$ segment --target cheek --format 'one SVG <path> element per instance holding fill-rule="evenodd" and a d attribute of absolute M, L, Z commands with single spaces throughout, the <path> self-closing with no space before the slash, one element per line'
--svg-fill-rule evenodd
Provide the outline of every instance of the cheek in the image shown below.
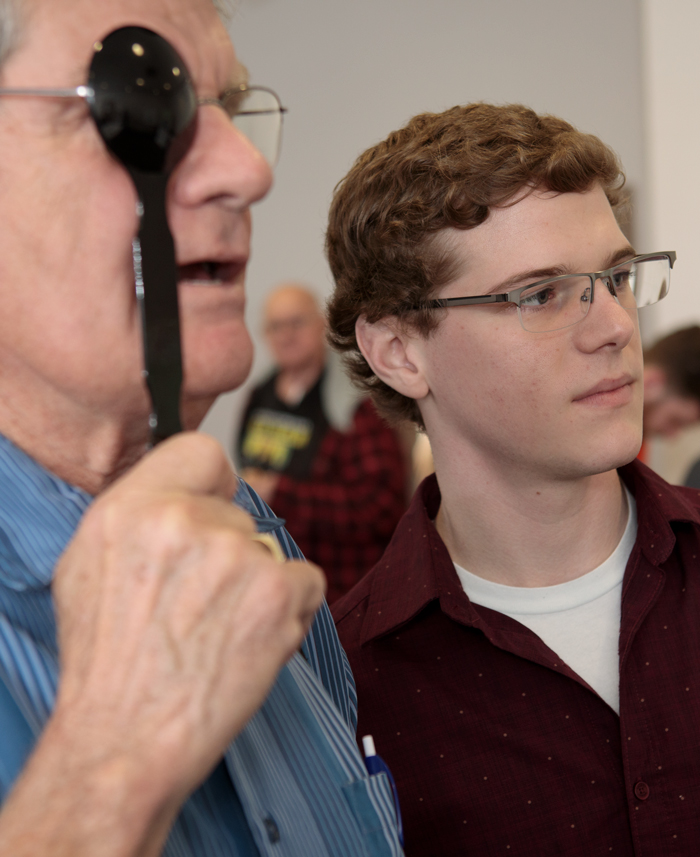
<path fill-rule="evenodd" d="M 137 229 L 136 195 L 129 176 L 105 154 L 89 153 L 81 160 L 77 152 L 61 158 L 46 159 L 41 169 L 17 174 L 12 178 L 2 175 L 4 190 L 0 196 L 1 210 L 13 212 L 13 218 L 1 230 L 0 247 L 9 251 L 0 253 L 3 281 L 12 268 L 21 269 L 25 277 L 32 279 L 32 289 L 53 291 L 52 281 L 60 284 L 64 294 L 79 293 L 83 302 L 89 303 L 95 294 L 94 279 L 103 273 L 108 279 L 134 277 L 130 267 L 131 240 Z"/>
<path fill-rule="evenodd" d="M 503 404 L 510 402 L 517 408 L 524 399 L 535 407 L 540 396 L 550 388 L 551 380 L 560 361 L 561 349 L 556 342 L 525 339 L 527 335 L 518 328 L 491 320 L 493 324 L 476 326 L 458 325 L 443 347 L 436 349 L 431 361 L 439 371 L 443 383 L 468 390 L 476 398 Z"/>

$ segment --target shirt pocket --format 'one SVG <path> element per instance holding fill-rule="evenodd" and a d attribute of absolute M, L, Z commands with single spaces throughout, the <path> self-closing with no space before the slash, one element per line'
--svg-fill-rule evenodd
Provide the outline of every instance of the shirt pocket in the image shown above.
<path fill-rule="evenodd" d="M 387 776 L 383 772 L 343 784 L 341 788 L 343 794 L 367 844 L 367 853 L 373 857 L 399 857 L 404 854 L 398 839 L 393 796 Z"/>

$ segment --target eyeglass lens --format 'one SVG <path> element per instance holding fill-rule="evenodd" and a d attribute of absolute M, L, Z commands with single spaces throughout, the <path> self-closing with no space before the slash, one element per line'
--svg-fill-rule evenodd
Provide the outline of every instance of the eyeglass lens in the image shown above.
<path fill-rule="evenodd" d="M 522 326 L 528 331 L 539 332 L 558 330 L 575 324 L 584 318 L 590 308 L 593 286 L 592 277 L 579 275 L 563 278 L 522 292 L 518 309 Z M 631 263 L 625 263 L 613 269 L 603 280 L 603 284 L 624 308 L 631 310 L 654 304 L 663 298 L 668 292 L 670 277 L 670 263 L 667 257 L 654 257 Z"/>
<path fill-rule="evenodd" d="M 263 155 L 271 167 L 275 166 L 279 155 L 282 121 L 282 110 L 277 96 L 270 90 L 260 87 L 251 87 L 245 90 L 229 93 L 223 100 L 223 105 L 235 125 Z"/>

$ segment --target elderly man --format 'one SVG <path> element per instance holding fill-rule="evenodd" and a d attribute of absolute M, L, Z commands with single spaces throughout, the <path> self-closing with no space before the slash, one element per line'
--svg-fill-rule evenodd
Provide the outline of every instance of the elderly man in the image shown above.
<path fill-rule="evenodd" d="M 353 388 L 336 355 L 326 353 L 326 323 L 315 296 L 303 284 L 287 283 L 274 290 L 265 304 L 265 337 L 276 364 L 272 374 L 253 390 L 243 415 L 237 450 L 244 478 L 280 514 L 306 558 L 322 566 L 328 580 L 327 597 L 329 605 L 352 588 L 381 556 L 406 506 L 406 465 L 397 433 L 378 415 L 373 403 Z"/>
<path fill-rule="evenodd" d="M 0 5 L 2 76 L 0 95 L 0 286 L 3 304 L 0 335 L 0 778 L 4 800 L 0 821 L 0 853 L 17 857 L 48 855 L 387 855 L 400 853 L 388 786 L 383 776 L 368 778 L 354 741 L 352 684 L 324 605 L 320 570 L 301 562 L 280 563 L 252 537 L 261 528 L 293 558 L 301 556 L 274 516 L 234 475 L 217 443 L 192 433 L 171 439 L 146 456 L 151 406 L 142 375 L 141 329 L 131 250 L 139 225 L 135 187 L 122 165 L 110 155 L 80 93 L 93 57 L 111 31 L 132 24 L 166 38 L 187 65 L 199 102 L 190 140 L 168 184 L 167 212 L 177 254 L 185 378 L 180 407 L 184 426 L 194 430 L 217 395 L 240 384 L 248 372 L 252 351 L 243 320 L 245 274 L 250 234 L 250 208 L 271 186 L 270 167 L 222 108 L 221 94 L 246 82 L 216 8 L 205 0 L 28 0 Z M 52 94 L 25 91 L 58 87 Z"/>
<path fill-rule="evenodd" d="M 659 301 L 667 292 L 675 253 L 637 254 L 617 225 L 623 178 L 614 154 L 596 138 L 523 107 L 477 104 L 420 116 L 361 156 L 337 191 L 330 216 L 327 248 L 337 287 L 329 308 L 332 334 L 385 413 L 423 425 L 432 445 L 436 475 L 424 480 L 379 564 L 333 610 L 358 686 L 361 731 L 372 731 L 394 773 L 406 822 L 406 851 L 415 857 L 449 854 L 569 857 L 697 854 L 700 762 L 696 729 L 700 714 L 700 500 L 697 491 L 672 487 L 635 460 L 642 438 L 643 370 L 637 308 Z"/>

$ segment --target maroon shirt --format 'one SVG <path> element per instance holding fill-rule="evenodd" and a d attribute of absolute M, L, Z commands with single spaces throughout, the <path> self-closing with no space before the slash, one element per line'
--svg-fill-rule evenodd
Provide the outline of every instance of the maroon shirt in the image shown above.
<path fill-rule="evenodd" d="M 471 603 L 462 588 L 449 555 L 432 523 L 441 502 L 435 476 L 424 481 L 379 564 L 332 609 L 356 679 L 359 698 L 358 736 L 370 733 L 396 780 L 403 814 L 407 857 L 524 857 L 618 857 L 679 855 L 697 857 L 700 848 L 700 491 L 670 486 L 641 463 L 634 462 L 619 471 L 637 502 L 638 536 L 627 566 L 623 587 L 620 644 L 620 717 L 530 630 L 505 615 Z"/>

